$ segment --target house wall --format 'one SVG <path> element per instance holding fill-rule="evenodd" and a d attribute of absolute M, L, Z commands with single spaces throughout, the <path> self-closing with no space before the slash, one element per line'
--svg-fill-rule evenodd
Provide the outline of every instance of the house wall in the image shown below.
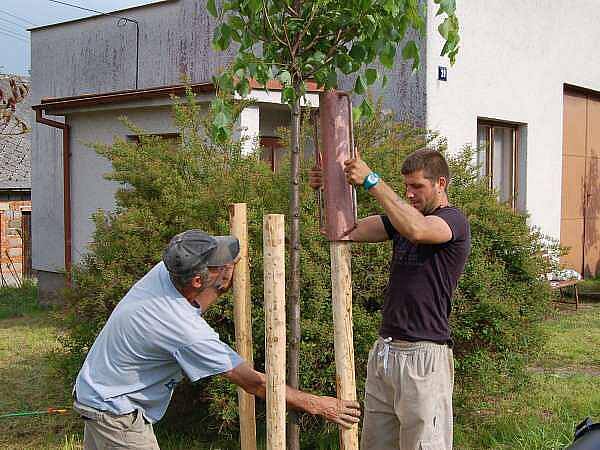
<path fill-rule="evenodd" d="M 438 65 L 449 66 L 445 60 L 439 56 L 443 43 L 436 29 L 440 20 L 430 13 L 428 21 L 427 92 L 427 127 L 440 131 L 447 138 L 450 151 L 456 152 L 466 144 L 477 145 L 477 117 L 527 123 L 526 198 L 532 224 L 540 227 L 542 231 L 556 238 L 560 237 L 561 199 L 563 103 L 563 84 L 567 83 L 600 91 L 600 60 L 597 56 L 597 44 L 600 39 L 600 11 L 596 0 L 577 0 L 569 1 L 541 0 L 524 2 L 515 0 L 471 0 L 457 3 L 461 30 L 460 50 L 455 67 L 448 67 L 448 82 L 437 81 Z M 429 7 L 433 12 L 434 2 L 429 0 Z"/>
<path fill-rule="evenodd" d="M 96 143 L 111 144 L 118 138 L 126 138 L 134 133 L 119 119 L 124 115 L 132 124 L 150 134 L 162 134 L 178 132 L 173 122 L 171 106 L 166 102 L 161 102 L 157 105 L 125 108 L 76 111 L 67 112 L 67 120 L 71 127 L 71 190 L 72 218 L 72 251 L 73 263 L 76 264 L 87 251 L 95 228 L 91 216 L 99 209 L 110 211 L 115 207 L 114 195 L 119 187 L 116 183 L 105 179 L 104 175 L 110 172 L 111 166 L 107 159 L 97 154 L 90 144 Z M 260 104 L 260 129 L 273 129 L 280 124 L 279 116 L 262 112 L 269 109 L 270 105 Z"/>
<path fill-rule="evenodd" d="M 116 27 L 116 19 L 109 17 L 100 17 L 31 31 L 32 84 L 31 99 L 34 104 L 39 104 L 42 97 L 62 97 L 90 93 L 98 93 L 135 88 L 135 27 L 131 24 L 124 27 Z M 178 0 L 127 11 L 122 14 L 140 22 L 139 89 L 181 83 L 181 73 L 187 73 L 193 82 L 208 81 L 216 69 L 225 65 L 230 58 L 227 53 L 213 52 L 210 42 L 215 22 L 204 10 L 205 3 L 193 0 Z M 55 272 L 64 270 L 63 192 L 62 185 L 62 136 L 61 131 L 33 122 L 32 145 L 32 202 L 38 205 L 32 213 L 33 257 L 33 269 Z M 97 127 L 98 137 L 110 135 L 113 130 Z M 77 186 L 72 191 L 77 197 Z M 73 136 L 73 145 L 77 145 Z"/>
<path fill-rule="evenodd" d="M 72 131 L 71 182 L 73 263 L 76 264 L 87 251 L 94 229 L 91 217 L 98 209 L 109 211 L 113 210 L 115 204 L 114 195 L 119 187 L 117 183 L 105 179 L 104 176 L 111 171 L 111 164 L 107 159 L 97 154 L 88 144 L 93 143 L 111 144 L 117 138 L 126 139 L 128 135 L 134 135 L 119 118 L 123 114 L 136 126 L 150 133 L 162 134 L 176 132 L 169 106 L 126 110 L 115 110 L 72 113 L 67 116 Z"/>
<path fill-rule="evenodd" d="M 31 34 L 32 58 L 32 102 L 38 105 L 43 97 L 62 97 L 135 88 L 135 28 L 132 23 L 122 27 L 116 26 L 117 19 L 105 16 L 33 30 Z M 216 22 L 205 10 L 205 3 L 197 0 L 173 0 L 123 12 L 124 16 L 137 20 L 140 25 L 139 88 L 178 84 L 184 72 L 192 82 L 208 81 L 230 61 L 233 52 L 215 52 L 210 43 Z M 36 206 L 32 219 L 33 249 L 33 267 L 38 270 L 57 273 L 63 271 L 64 253 L 62 166 L 62 136 L 60 131 L 33 121 L 32 144 L 32 200 Z M 413 75 L 409 64 L 401 62 L 398 51 L 398 65 L 389 75 L 389 83 L 383 93 L 375 89 L 373 93 L 376 98 L 383 94 L 384 107 L 395 111 L 398 116 L 423 124 L 425 116 L 425 74 Z M 67 120 L 71 121 L 74 165 L 73 172 L 76 179 L 79 172 L 92 176 L 94 167 L 83 168 L 84 164 L 93 163 L 90 156 L 83 157 L 77 140 L 82 133 L 93 140 L 109 139 L 116 130 L 106 126 L 113 121 L 92 124 L 72 115 Z M 81 184 L 74 178 L 72 188 L 73 195 L 74 247 L 78 253 L 85 239 L 77 234 L 78 223 L 89 231 L 88 225 L 83 225 L 96 205 L 86 207 L 81 201 L 87 194 L 78 192 Z M 97 194 L 100 205 L 107 205 L 110 190 Z M 341 88 L 350 88 L 355 77 L 341 77 Z M 80 120 L 84 130 L 78 130 Z M 49 117 L 59 121 L 63 117 Z M 106 187 L 100 179 L 97 184 Z M 99 174 L 93 176 L 97 181 Z"/>

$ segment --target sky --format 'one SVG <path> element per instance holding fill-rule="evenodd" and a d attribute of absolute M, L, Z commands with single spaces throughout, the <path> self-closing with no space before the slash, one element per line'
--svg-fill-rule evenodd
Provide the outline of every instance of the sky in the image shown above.
<path fill-rule="evenodd" d="M 28 28 L 56 23 L 90 16 L 95 14 L 64 5 L 53 3 L 48 0 L 0 0 L 0 73 L 6 73 L 24 75 L 29 75 L 30 63 L 30 45 Z M 62 0 L 68 3 L 104 12 L 108 12 L 129 7 L 152 3 L 155 1 L 146 0 Z"/>

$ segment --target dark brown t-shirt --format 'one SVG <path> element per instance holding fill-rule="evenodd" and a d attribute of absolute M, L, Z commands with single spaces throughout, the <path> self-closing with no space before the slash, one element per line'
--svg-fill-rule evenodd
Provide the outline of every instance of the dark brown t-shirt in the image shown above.
<path fill-rule="evenodd" d="M 448 320 L 451 310 L 451 299 L 470 252 L 471 243 L 469 223 L 464 214 L 457 208 L 450 206 L 436 209 L 432 214 L 446 221 L 452 232 L 451 240 L 443 244 L 414 244 L 399 234 L 387 216 L 380 216 L 390 238 L 393 242 L 393 255 L 390 267 L 390 276 L 385 295 L 383 310 L 383 320 L 379 336 L 408 341 L 426 340 L 441 343 L 449 343 L 451 338 Z"/>

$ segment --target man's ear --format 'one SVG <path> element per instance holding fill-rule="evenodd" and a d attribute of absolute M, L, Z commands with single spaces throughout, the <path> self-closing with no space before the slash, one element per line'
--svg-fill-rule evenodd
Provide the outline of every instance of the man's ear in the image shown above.
<path fill-rule="evenodd" d="M 442 191 L 446 191 L 448 183 L 446 177 L 442 177 L 444 176 L 438 178 L 438 184 Z"/>
<path fill-rule="evenodd" d="M 198 289 L 202 287 L 203 283 L 202 282 L 202 277 L 199 275 L 197 275 L 193 277 L 190 283 L 191 285 L 194 289 Z"/>

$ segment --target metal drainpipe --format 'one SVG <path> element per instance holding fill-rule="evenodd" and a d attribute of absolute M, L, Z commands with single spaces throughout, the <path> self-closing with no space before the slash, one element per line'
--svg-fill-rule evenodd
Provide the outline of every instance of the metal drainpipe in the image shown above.
<path fill-rule="evenodd" d="M 63 187 L 64 193 L 63 197 L 64 221 L 64 235 L 65 239 L 64 258 L 67 287 L 71 286 L 72 253 L 71 230 L 71 205 L 70 192 L 71 188 L 70 177 L 70 127 L 66 122 L 66 117 L 64 123 L 59 122 L 43 117 L 43 111 L 41 107 L 34 107 L 36 114 L 36 122 L 44 124 L 52 127 L 61 129 L 63 133 Z"/>

